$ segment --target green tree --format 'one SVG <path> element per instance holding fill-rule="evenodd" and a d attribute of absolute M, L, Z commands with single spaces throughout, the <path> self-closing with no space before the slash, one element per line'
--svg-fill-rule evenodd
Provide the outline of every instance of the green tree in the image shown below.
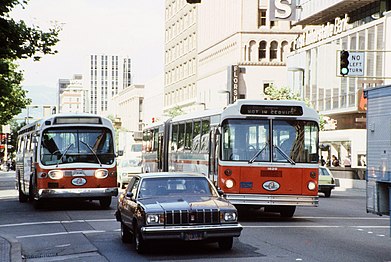
<path fill-rule="evenodd" d="M 52 49 L 59 40 L 58 37 L 61 28 L 56 24 L 46 32 L 42 31 L 39 26 L 28 27 L 24 21 L 16 21 L 10 17 L 9 13 L 15 6 L 20 5 L 24 8 L 29 0 L 2 0 L 0 7 L 0 126 L 7 123 L 32 101 L 26 97 L 26 91 L 22 89 L 21 84 L 23 77 L 23 73 L 18 68 L 16 61 L 22 59 L 32 58 L 38 62 L 42 56 L 48 54 L 54 54 L 58 52 Z"/>
<path fill-rule="evenodd" d="M 185 113 L 181 107 L 179 106 L 175 106 L 175 107 L 169 110 L 168 115 L 168 116 L 173 117 L 180 116 L 178 115 L 183 115 Z"/>

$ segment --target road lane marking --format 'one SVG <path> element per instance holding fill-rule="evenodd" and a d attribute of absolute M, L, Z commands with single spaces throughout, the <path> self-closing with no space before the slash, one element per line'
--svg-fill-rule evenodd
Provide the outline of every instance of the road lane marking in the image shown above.
<path fill-rule="evenodd" d="M 6 224 L 0 225 L 0 228 L 9 227 L 27 226 L 34 225 L 38 225 L 57 224 L 61 224 L 80 223 L 99 222 L 112 222 L 117 220 L 115 219 L 94 219 L 92 220 L 73 220 L 53 221 L 44 221 L 30 222 L 20 223 L 10 224 Z"/>
<path fill-rule="evenodd" d="M 61 235 L 78 234 L 83 234 L 100 233 L 106 233 L 106 231 L 104 230 L 88 230 L 86 231 L 78 231 L 62 232 L 52 233 L 40 234 L 28 235 L 20 236 L 16 236 L 16 239 L 30 238 L 39 237 L 56 236 Z"/>

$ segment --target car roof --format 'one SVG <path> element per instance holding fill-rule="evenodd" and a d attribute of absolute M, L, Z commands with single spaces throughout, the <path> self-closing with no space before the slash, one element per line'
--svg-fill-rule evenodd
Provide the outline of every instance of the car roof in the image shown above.
<path fill-rule="evenodd" d="M 180 177 L 194 177 L 207 178 L 206 176 L 201 174 L 188 172 L 152 172 L 150 173 L 141 173 L 136 175 L 140 177 L 141 178 L 161 178 Z"/>

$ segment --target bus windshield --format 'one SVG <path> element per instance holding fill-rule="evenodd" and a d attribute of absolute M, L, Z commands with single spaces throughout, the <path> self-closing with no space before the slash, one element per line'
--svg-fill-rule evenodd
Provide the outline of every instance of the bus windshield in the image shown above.
<path fill-rule="evenodd" d="M 113 138 L 110 130 L 105 128 L 101 129 L 97 128 L 69 128 L 65 129 L 47 129 L 42 134 L 40 149 L 40 160 L 43 165 L 47 165 L 71 163 L 87 163 L 110 164 L 114 163 L 115 156 L 114 151 Z"/>
<path fill-rule="evenodd" d="M 318 127 L 317 122 L 300 120 L 280 120 L 258 119 L 230 119 L 224 121 L 222 125 L 222 141 L 221 160 L 226 161 L 245 161 L 249 163 L 258 162 L 287 162 L 292 164 L 299 163 L 317 163 L 318 159 Z"/>

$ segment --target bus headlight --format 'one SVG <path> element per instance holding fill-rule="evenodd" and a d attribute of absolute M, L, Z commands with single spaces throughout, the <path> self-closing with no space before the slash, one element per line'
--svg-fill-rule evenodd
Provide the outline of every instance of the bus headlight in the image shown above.
<path fill-rule="evenodd" d="M 312 181 L 310 181 L 307 186 L 310 191 L 311 189 L 311 191 L 315 190 L 316 186 L 316 183 Z"/>
<path fill-rule="evenodd" d="M 230 179 L 229 179 L 225 181 L 225 186 L 229 189 L 231 189 L 234 185 L 234 181 Z"/>
<path fill-rule="evenodd" d="M 51 179 L 56 179 L 56 180 L 64 178 L 63 177 L 63 172 L 60 170 L 50 170 L 48 174 Z"/>
<path fill-rule="evenodd" d="M 99 179 L 102 179 L 107 177 L 108 175 L 108 171 L 105 169 L 97 169 L 95 172 L 95 177 Z"/>

